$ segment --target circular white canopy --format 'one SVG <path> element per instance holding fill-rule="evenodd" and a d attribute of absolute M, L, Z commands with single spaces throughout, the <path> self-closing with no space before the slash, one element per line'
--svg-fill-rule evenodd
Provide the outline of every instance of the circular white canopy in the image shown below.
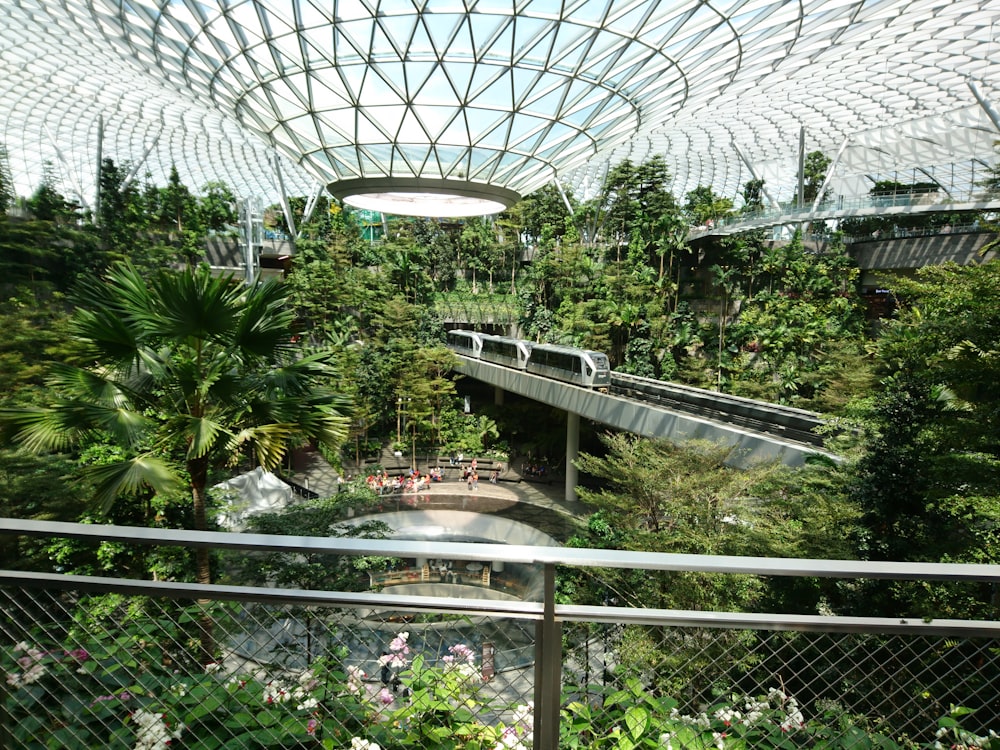
<path fill-rule="evenodd" d="M 996 157 L 992 145 L 1000 136 L 1000 5 L 994 0 L 721 0 L 167 0 L 7 0 L 0 8 L 0 132 L 19 193 L 33 192 L 48 161 L 67 192 L 93 200 L 100 121 L 103 127 L 102 153 L 163 185 L 172 163 L 193 189 L 220 179 L 240 195 L 276 200 L 282 180 L 286 194 L 309 194 L 322 184 L 347 202 L 399 213 L 489 213 L 554 180 L 586 198 L 599 186 L 610 164 L 664 156 L 678 197 L 701 184 L 734 199 L 754 173 L 765 179 L 770 194 L 781 201 L 796 191 L 799 130 L 804 129 L 806 151 L 841 152 L 831 188 L 844 195 L 864 193 L 874 180 L 937 181 L 947 190 L 966 191 Z"/>

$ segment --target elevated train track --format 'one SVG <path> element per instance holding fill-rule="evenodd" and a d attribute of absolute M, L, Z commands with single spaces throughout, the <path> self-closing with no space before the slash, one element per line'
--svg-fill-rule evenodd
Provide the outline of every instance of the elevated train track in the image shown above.
<path fill-rule="evenodd" d="M 816 413 L 800 409 L 682 385 L 613 371 L 608 392 L 613 395 L 642 403 L 659 406 L 714 421 L 736 426 L 751 432 L 772 435 L 786 441 L 819 447 L 823 446 L 823 437 L 815 431 L 824 424 L 824 420 Z"/>
<path fill-rule="evenodd" d="M 824 423 L 818 414 L 800 409 L 613 371 L 605 353 L 577 348 L 543 344 L 460 329 L 447 331 L 447 346 L 458 354 L 480 363 L 485 373 L 494 365 L 513 371 L 510 376 L 496 372 L 487 376 L 488 382 L 527 396 L 524 390 L 540 389 L 532 397 L 559 406 L 581 416 L 651 437 L 684 434 L 712 439 L 727 438 L 727 432 L 755 436 L 764 442 L 780 442 L 792 448 L 793 453 L 823 450 L 823 437 L 817 431 Z M 576 393 L 540 385 L 528 387 L 536 376 L 581 390 Z M 621 417 L 626 411 L 633 415 L 629 420 Z M 608 397 L 620 405 L 603 403 Z M 624 408 L 624 401 L 634 408 Z"/>

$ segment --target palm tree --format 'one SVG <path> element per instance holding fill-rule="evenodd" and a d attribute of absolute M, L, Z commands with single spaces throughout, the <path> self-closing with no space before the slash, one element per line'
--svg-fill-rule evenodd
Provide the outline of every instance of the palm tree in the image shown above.
<path fill-rule="evenodd" d="M 69 332 L 82 348 L 79 363 L 55 365 L 49 381 L 53 399 L 48 407 L 0 411 L 4 439 L 36 452 L 62 451 L 94 439 L 110 441 L 124 449 L 125 460 L 88 469 L 97 488 L 98 499 L 108 508 L 119 495 L 148 487 L 160 494 L 186 489 L 192 504 L 194 530 L 207 530 L 206 495 L 210 469 L 233 466 L 250 453 L 264 469 L 277 468 L 291 446 L 312 441 L 336 447 L 347 437 L 349 401 L 328 387 L 334 380 L 329 351 L 300 356 L 288 330 L 293 317 L 284 287 L 276 283 L 245 287 L 228 277 L 213 277 L 206 267 L 175 272 L 164 269 L 147 279 L 127 262 L 112 267 L 105 280 L 90 280 L 78 292 Z M 211 582 L 209 550 L 196 549 L 196 581 L 205 585 Z"/>

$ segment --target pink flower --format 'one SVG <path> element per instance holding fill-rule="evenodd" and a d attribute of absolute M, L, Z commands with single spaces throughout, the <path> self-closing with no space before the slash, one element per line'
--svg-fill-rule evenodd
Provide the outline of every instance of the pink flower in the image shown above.
<path fill-rule="evenodd" d="M 386 688 L 382 688 L 378 696 L 379 700 L 385 705 L 389 705 L 393 702 L 394 698 L 393 694 Z"/>
<path fill-rule="evenodd" d="M 307 723 L 306 730 L 308 735 L 315 735 L 319 722 L 315 719 L 310 719 Z"/>

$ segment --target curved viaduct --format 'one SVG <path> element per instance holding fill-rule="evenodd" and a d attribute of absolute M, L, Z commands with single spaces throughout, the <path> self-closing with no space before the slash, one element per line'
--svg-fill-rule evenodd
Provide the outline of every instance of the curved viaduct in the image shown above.
<path fill-rule="evenodd" d="M 624 431 L 650 438 L 665 438 L 677 443 L 695 439 L 701 439 L 732 447 L 728 463 L 743 467 L 762 462 L 778 461 L 791 466 L 801 465 L 809 455 L 824 455 L 836 459 L 814 447 L 782 440 L 775 436 L 752 432 L 723 422 L 710 420 L 658 405 L 644 403 L 563 383 L 516 370 L 458 355 L 457 370 L 467 376 L 492 385 L 501 391 L 508 391 L 563 410 L 567 413 L 565 498 L 571 501 L 576 499 L 575 490 L 578 480 L 578 473 L 573 463 L 579 451 L 579 425 L 581 417 Z"/>

